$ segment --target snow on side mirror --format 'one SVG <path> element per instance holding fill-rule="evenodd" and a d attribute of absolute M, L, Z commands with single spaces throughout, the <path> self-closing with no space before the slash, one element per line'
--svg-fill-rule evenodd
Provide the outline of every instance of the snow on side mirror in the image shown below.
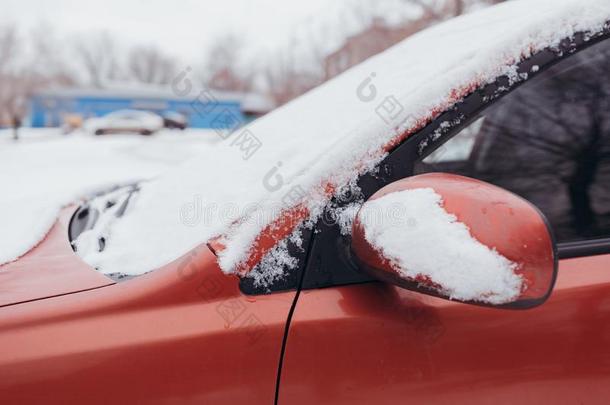
<path fill-rule="evenodd" d="M 495 186 L 475 179 L 444 173 L 433 173 L 415 176 L 395 182 L 381 189 L 365 202 L 357 214 L 353 224 L 351 250 L 360 268 L 378 279 L 408 289 L 448 299 L 488 306 L 525 309 L 542 304 L 551 293 L 557 275 L 557 259 L 554 240 L 546 219 L 536 207 L 521 197 Z"/>

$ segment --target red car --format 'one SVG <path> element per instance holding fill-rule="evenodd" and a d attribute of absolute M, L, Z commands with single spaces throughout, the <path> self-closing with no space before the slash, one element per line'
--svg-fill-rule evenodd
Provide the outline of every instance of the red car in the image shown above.
<path fill-rule="evenodd" d="M 470 84 L 456 81 L 443 108 L 429 111 L 429 119 L 419 121 L 386 146 L 387 155 L 371 170 L 357 178 L 361 196 L 336 197 L 299 246 L 287 243 L 296 264 L 290 273 L 262 287 L 251 278 L 223 274 L 216 258 L 226 246 L 219 240 L 210 240 L 163 267 L 138 277 L 108 277 L 82 261 L 70 244 L 96 220 L 88 205 L 67 207 L 43 241 L 20 259 L 0 267 L 0 396 L 1 404 L 142 403 L 266 404 L 521 403 L 608 403 L 610 399 L 610 87 L 610 10 L 591 0 L 596 16 L 608 21 L 591 30 L 572 13 L 559 22 L 556 16 L 536 15 L 538 29 L 507 31 L 502 38 L 519 44 L 523 57 L 499 67 L 493 80 Z M 247 273 L 309 213 L 292 208 L 257 236 L 241 276 Z M 392 228 L 366 221 L 367 209 L 388 207 L 392 198 L 432 201 Z M 559 24 L 568 24 L 575 31 L 539 49 L 528 41 L 528 32 L 547 33 Z M 347 234 L 332 215 L 360 198 L 365 200 Z M 481 287 L 478 256 L 505 273 Z M 439 36 L 421 56 L 449 66 L 452 58 L 433 50 L 448 37 Z M 484 15 L 517 20 L 524 2 L 520 6 L 503 5 L 493 14 Z M 485 36 L 489 21 L 477 28 L 469 19 L 460 26 L 474 37 Z M 428 87 L 452 78 L 432 77 Z"/>

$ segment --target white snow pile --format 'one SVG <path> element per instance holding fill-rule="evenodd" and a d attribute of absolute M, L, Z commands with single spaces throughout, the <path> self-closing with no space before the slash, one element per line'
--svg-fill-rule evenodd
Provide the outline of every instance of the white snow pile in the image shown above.
<path fill-rule="evenodd" d="M 262 258 L 262 260 L 252 270 L 247 273 L 246 277 L 251 278 L 255 287 L 268 287 L 277 280 L 282 279 L 288 274 L 288 272 L 297 268 L 298 263 L 297 259 L 290 254 L 288 246 L 289 241 L 293 243 L 297 249 L 302 250 L 302 229 L 297 229 L 287 238 L 282 240 Z"/>
<path fill-rule="evenodd" d="M 215 132 L 201 133 L 191 132 L 177 134 L 170 131 L 149 137 L 134 135 L 116 135 L 100 137 L 91 136 L 83 133 L 64 135 L 57 129 L 35 129 L 21 128 L 19 141 L 13 141 L 11 130 L 0 131 L 0 264 L 15 260 L 36 245 L 46 234 L 55 221 L 61 208 L 65 205 L 86 197 L 93 193 L 116 186 L 151 178 L 210 147 L 208 140 L 219 140 Z"/>
<path fill-rule="evenodd" d="M 482 244 L 471 235 L 468 227 L 443 208 L 442 197 L 429 187 L 390 193 L 365 203 L 362 208 L 360 214 L 366 240 L 385 258 L 389 260 L 395 270 L 404 277 L 415 281 L 422 277 L 433 282 L 442 293 L 453 299 L 501 304 L 513 301 L 520 295 L 523 285 L 523 278 L 514 272 L 519 266 L 500 254 L 494 249 Z"/>
<path fill-rule="evenodd" d="M 285 210 L 300 205 L 308 208 L 311 219 L 318 215 L 330 197 L 328 191 L 350 183 L 360 174 L 373 169 L 384 155 L 384 147 L 398 136 L 414 129 L 432 118 L 433 111 L 440 111 L 453 105 L 466 89 L 494 80 L 498 75 L 514 73 L 514 66 L 518 61 L 579 31 L 599 32 L 610 17 L 610 2 L 605 0 L 515 0 L 449 21 L 413 36 L 232 134 L 220 144 L 203 151 L 194 159 L 145 184 L 123 217 L 108 225 L 105 250 L 85 255 L 89 263 L 105 272 L 139 274 L 158 268 L 210 239 L 221 236 L 226 247 L 219 255 L 219 263 L 224 272 L 235 272 L 247 258 L 257 236 Z M 49 219 L 43 216 L 44 221 L 32 220 L 30 232 L 40 233 L 49 227 Z M 22 252 L 28 243 L 15 244 Z"/>

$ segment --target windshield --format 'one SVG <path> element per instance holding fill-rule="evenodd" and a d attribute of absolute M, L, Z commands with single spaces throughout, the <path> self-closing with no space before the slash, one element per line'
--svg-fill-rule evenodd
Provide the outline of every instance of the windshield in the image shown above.
<path fill-rule="evenodd" d="M 574 20 L 593 30 L 601 30 L 606 18 L 566 0 L 569 7 L 556 7 L 557 2 L 539 2 L 547 11 L 528 18 L 527 2 L 511 2 L 445 23 L 416 35 L 376 56 L 247 126 L 219 132 L 222 142 L 209 147 L 197 157 L 153 180 L 142 184 L 140 190 L 132 199 L 124 215 L 109 222 L 105 230 L 105 249 L 85 255 L 88 262 L 103 271 L 139 274 L 166 264 L 198 245 L 220 237 L 225 248 L 219 254 L 219 262 L 224 272 L 234 272 L 247 257 L 257 236 L 286 211 L 295 207 L 303 208 L 310 219 L 317 217 L 333 194 L 352 187 L 357 176 L 374 169 L 391 143 L 412 133 L 481 84 L 492 81 L 501 74 L 508 74 L 512 81 L 523 80 L 512 67 L 522 57 L 552 45 L 572 33 Z M 223 120 L 223 110 L 218 108 L 213 113 Z M 548 30 L 539 31 L 541 17 Z"/>

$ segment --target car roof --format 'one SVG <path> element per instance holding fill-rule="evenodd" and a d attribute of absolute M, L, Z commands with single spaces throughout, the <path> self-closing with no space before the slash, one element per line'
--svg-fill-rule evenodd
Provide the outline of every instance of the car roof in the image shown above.
<path fill-rule="evenodd" d="M 149 111 L 138 110 L 128 109 L 124 109 L 120 110 L 117 110 L 109 113 L 105 116 L 114 116 L 127 115 L 138 116 L 136 115 L 145 116 L 155 116 L 156 114 Z"/>

